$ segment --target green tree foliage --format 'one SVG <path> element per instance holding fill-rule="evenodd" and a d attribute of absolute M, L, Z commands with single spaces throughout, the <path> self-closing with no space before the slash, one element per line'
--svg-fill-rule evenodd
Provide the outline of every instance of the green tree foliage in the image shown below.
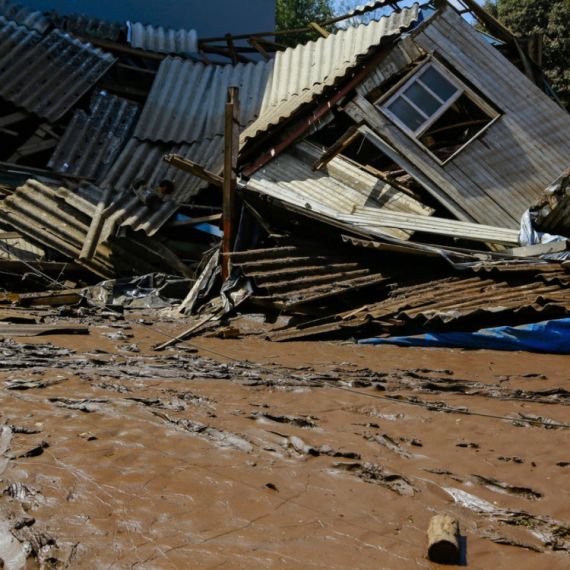
<path fill-rule="evenodd" d="M 542 33 L 544 38 L 543 57 L 543 68 L 547 79 L 558 95 L 566 105 L 570 105 L 570 0 L 486 0 L 485 8 L 519 36 L 530 36 L 537 33 Z"/>
<path fill-rule="evenodd" d="M 277 0 L 276 5 L 276 30 L 291 30 L 305 28 L 312 22 L 319 23 L 332 19 L 335 15 L 333 7 L 332 0 Z M 286 45 L 292 46 L 312 40 L 318 39 L 315 33 L 305 33 L 303 34 L 294 34 L 283 36 L 277 36 L 277 41 Z M 329 27 L 328 32 L 334 32 L 337 27 Z"/>

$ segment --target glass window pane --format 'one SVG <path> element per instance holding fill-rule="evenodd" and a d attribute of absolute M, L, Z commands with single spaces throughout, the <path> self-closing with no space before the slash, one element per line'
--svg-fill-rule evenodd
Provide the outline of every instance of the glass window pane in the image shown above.
<path fill-rule="evenodd" d="M 438 71 L 433 67 L 429 67 L 421 76 L 419 80 L 423 83 L 444 101 L 449 100 L 459 89 L 451 83 Z"/>
<path fill-rule="evenodd" d="M 397 117 L 403 124 L 413 131 L 415 131 L 422 126 L 426 119 L 406 101 L 403 98 L 399 97 L 391 103 L 388 107 L 391 113 Z"/>
<path fill-rule="evenodd" d="M 436 113 L 440 108 L 443 105 L 419 83 L 412 83 L 404 92 L 405 96 L 415 105 L 428 117 L 430 117 Z"/>

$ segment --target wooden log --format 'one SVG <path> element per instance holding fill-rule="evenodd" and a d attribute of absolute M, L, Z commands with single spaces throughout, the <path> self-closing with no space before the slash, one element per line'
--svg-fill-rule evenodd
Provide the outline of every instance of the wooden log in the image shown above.
<path fill-rule="evenodd" d="M 431 561 L 443 564 L 457 564 L 459 561 L 460 550 L 459 529 L 459 524 L 457 520 L 447 515 L 435 515 L 430 521 L 427 533 L 428 539 L 428 557 Z"/>

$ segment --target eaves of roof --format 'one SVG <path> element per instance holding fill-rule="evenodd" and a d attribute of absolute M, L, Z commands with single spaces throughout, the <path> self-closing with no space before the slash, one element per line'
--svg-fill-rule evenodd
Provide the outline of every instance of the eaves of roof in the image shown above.
<path fill-rule="evenodd" d="M 327 88 L 346 75 L 358 63 L 361 58 L 367 55 L 385 39 L 399 34 L 419 21 L 420 11 L 419 3 L 365 25 L 347 28 L 329 36 L 276 54 L 274 65 L 266 87 L 259 118 L 242 133 L 241 139 L 242 143 L 261 134 L 290 116 L 303 105 L 310 102 Z"/>

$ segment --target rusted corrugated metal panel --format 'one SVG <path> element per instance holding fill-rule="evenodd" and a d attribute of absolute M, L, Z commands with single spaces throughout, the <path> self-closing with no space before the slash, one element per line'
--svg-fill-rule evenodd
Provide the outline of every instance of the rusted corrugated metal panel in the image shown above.
<path fill-rule="evenodd" d="M 255 173 L 247 183 L 249 188 L 281 199 L 347 223 L 359 223 L 356 219 L 352 220 L 355 207 L 369 205 L 371 210 L 377 209 L 403 213 L 413 213 L 425 216 L 431 215 L 433 210 L 352 164 L 341 156 L 337 156 L 321 171 L 313 171 L 311 166 L 320 154 L 318 148 L 303 141 L 289 153 L 284 153 Z M 375 227 L 374 232 L 384 236 L 390 236 L 402 239 L 409 239 L 411 232 L 384 227 Z"/>
<path fill-rule="evenodd" d="M 382 331 L 397 335 L 410 328 L 420 326 L 438 330 L 466 330 L 471 327 L 480 328 L 498 323 L 497 317 L 504 319 L 507 314 L 510 318 L 530 322 L 543 319 L 546 313 L 552 318 L 567 317 L 570 313 L 570 288 L 558 283 L 545 284 L 539 276 L 531 276 L 526 279 L 504 281 L 497 278 L 483 278 L 467 274 L 417 283 L 417 278 L 410 284 L 404 281 L 387 287 L 392 289 L 381 302 L 363 306 L 359 310 L 340 313 L 323 326 L 323 319 L 274 333 L 269 337 L 275 341 L 291 340 L 336 331 L 338 336 L 353 335 L 353 331 L 341 330 L 358 328 L 368 323 L 376 323 L 382 326 Z"/>
<path fill-rule="evenodd" d="M 224 112 L 228 86 L 238 86 L 240 90 L 240 124 L 244 128 L 258 116 L 272 62 L 230 66 L 207 66 L 203 64 L 177 58 L 167 57 L 161 64 L 134 135 L 142 140 L 146 140 L 181 143 L 190 143 L 212 138 L 224 133 Z"/>
<path fill-rule="evenodd" d="M 164 28 L 161 26 L 143 25 L 141 22 L 133 23 L 128 22 L 129 32 L 129 40 L 132 47 L 148 51 L 171 54 L 183 54 L 196 53 L 198 50 L 198 40 L 196 30 L 175 30 L 171 28 Z"/>
<path fill-rule="evenodd" d="M 134 137 L 129 141 L 121 154 L 101 184 L 102 188 L 112 188 L 117 192 L 124 192 L 115 202 L 116 212 L 113 217 L 117 226 L 129 226 L 136 230 L 142 230 L 152 236 L 177 210 L 180 203 L 188 202 L 208 185 L 205 181 L 168 165 L 161 160 L 165 154 L 177 154 L 204 166 L 208 170 L 219 173 L 223 166 L 223 137 L 217 136 L 212 140 L 186 145 L 160 143 L 140 140 Z M 155 209 L 150 209 L 141 202 L 130 189 L 132 184 L 139 179 L 154 188 L 165 178 L 175 182 L 175 190 L 161 206 Z"/>
<path fill-rule="evenodd" d="M 31 30 L 34 30 L 40 33 L 44 33 L 50 25 L 49 17 L 45 15 L 40 11 L 35 11 L 18 3 L 14 3 L 10 0 L 0 0 L 0 15 L 4 16 L 6 19 L 26 27 Z"/>
<path fill-rule="evenodd" d="M 140 108 L 139 106 L 114 95 L 110 95 L 105 92 L 96 92 L 92 97 L 90 105 L 90 115 L 82 110 L 76 110 L 66 130 L 48 164 L 48 168 L 59 172 L 101 180 L 107 173 L 119 155 L 133 127 Z"/>
<path fill-rule="evenodd" d="M 500 280 L 500 276 L 493 278 L 467 277 L 456 277 L 409 286 L 404 286 L 394 290 L 386 300 L 369 308 L 368 313 L 375 319 L 393 318 L 416 324 L 445 323 L 486 313 L 495 315 L 502 312 L 527 310 L 539 312 L 547 307 L 551 310 L 558 305 L 560 315 L 570 314 L 570 289 L 558 283 L 546 283 L 539 277 L 506 281 Z"/>
<path fill-rule="evenodd" d="M 98 244 L 93 259 L 80 260 L 81 250 L 86 239 L 97 205 L 87 198 L 91 195 L 87 188 L 82 195 L 64 188 L 54 189 L 34 180 L 28 180 L 24 186 L 18 187 L 15 193 L 4 200 L 3 207 L 0 211 L 0 221 L 9 224 L 36 243 L 43 244 L 84 265 L 99 276 L 110 277 L 117 275 L 138 275 L 158 271 L 164 271 L 167 266 L 161 259 L 161 254 L 155 241 L 142 236 L 143 240 L 120 239 L 109 236 L 107 240 Z"/>
<path fill-rule="evenodd" d="M 126 35 L 127 26 L 125 22 L 110 21 L 106 19 L 101 19 L 83 14 L 72 13 L 65 16 L 54 15 L 53 19 L 53 23 L 55 27 L 78 36 L 86 36 L 112 40 L 112 41 L 118 41 L 122 33 Z"/>
<path fill-rule="evenodd" d="M 232 266 L 240 268 L 243 274 L 253 280 L 258 290 L 254 300 L 274 303 L 284 309 L 296 307 L 310 302 L 328 299 L 386 281 L 386 277 L 374 271 L 351 256 L 338 250 L 323 251 L 323 244 L 307 244 L 300 246 L 284 246 L 234 253 L 230 255 Z"/>
<path fill-rule="evenodd" d="M 55 121 L 71 108 L 79 99 L 115 62 L 114 57 L 57 30 L 52 31 L 48 36 L 40 39 L 38 34 L 31 32 L 24 27 L 14 26 L 0 18 L 0 24 L 4 24 L 0 29 L 0 96 L 9 101 L 50 121 Z"/>
<path fill-rule="evenodd" d="M 395 35 L 408 28 L 419 20 L 419 4 L 414 5 L 365 25 L 347 28 L 327 37 L 277 53 L 273 69 L 267 83 L 259 117 L 242 135 L 242 142 L 255 137 L 290 116 L 302 105 L 311 101 L 339 79 L 343 77 L 356 65 L 360 58 L 366 55 L 384 39 Z"/>

